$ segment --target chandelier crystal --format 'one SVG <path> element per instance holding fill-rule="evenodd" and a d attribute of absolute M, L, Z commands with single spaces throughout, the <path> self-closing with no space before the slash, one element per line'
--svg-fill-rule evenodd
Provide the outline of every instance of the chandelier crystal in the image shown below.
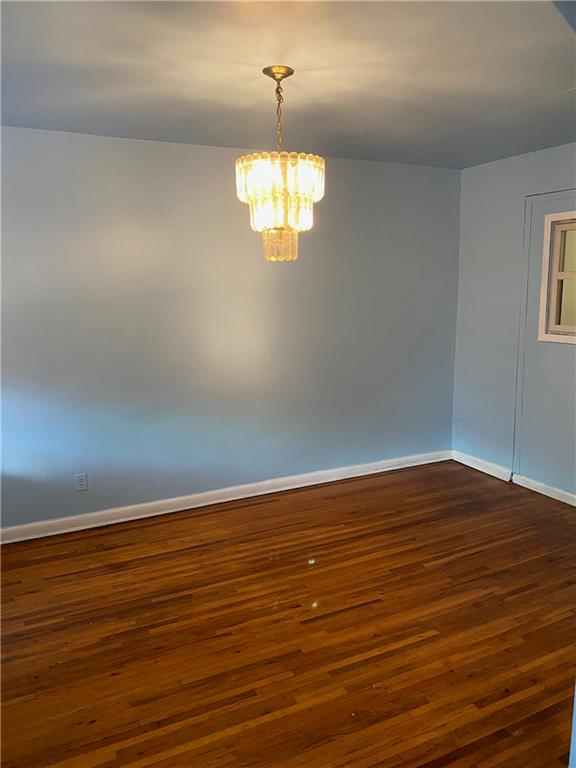
<path fill-rule="evenodd" d="M 317 155 L 283 151 L 281 119 L 283 96 L 281 80 L 293 74 L 292 68 L 279 65 L 265 68 L 262 72 L 276 80 L 276 94 L 277 102 L 276 119 L 277 151 L 248 154 L 236 159 L 236 187 L 239 200 L 249 205 L 251 226 L 253 230 L 262 233 L 265 259 L 269 261 L 290 261 L 298 258 L 298 233 L 310 230 L 313 225 L 313 204 L 322 199 L 324 192 L 325 160 Z"/>

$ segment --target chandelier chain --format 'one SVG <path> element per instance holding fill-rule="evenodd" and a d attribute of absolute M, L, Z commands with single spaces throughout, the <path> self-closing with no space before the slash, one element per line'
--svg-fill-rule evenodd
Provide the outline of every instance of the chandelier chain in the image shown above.
<path fill-rule="evenodd" d="M 281 120 L 282 114 L 283 90 L 280 81 L 277 81 L 276 90 L 275 90 L 277 102 L 276 119 L 277 151 L 282 151 L 283 144 L 282 127 Z"/>

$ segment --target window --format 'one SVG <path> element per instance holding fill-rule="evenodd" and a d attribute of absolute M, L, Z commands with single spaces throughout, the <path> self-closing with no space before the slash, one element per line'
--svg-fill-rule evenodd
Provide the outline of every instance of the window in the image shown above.
<path fill-rule="evenodd" d="M 569 343 L 576 343 L 576 211 L 562 212 L 545 216 L 545 224 L 539 326 L 539 340 Z"/>

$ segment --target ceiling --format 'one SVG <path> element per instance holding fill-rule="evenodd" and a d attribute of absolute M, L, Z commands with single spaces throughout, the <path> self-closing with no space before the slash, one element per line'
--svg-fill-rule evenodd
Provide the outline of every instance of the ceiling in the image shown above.
<path fill-rule="evenodd" d="M 272 148 L 274 141 L 274 85 L 260 70 L 272 62 L 290 64 L 297 74 L 285 83 L 285 144 L 288 149 L 343 157 L 373 159 L 459 168 L 571 141 L 576 138 L 574 34 L 566 18 L 566 5 L 547 2 L 432 2 L 2 2 L 3 124 L 144 139 L 260 149 Z"/>

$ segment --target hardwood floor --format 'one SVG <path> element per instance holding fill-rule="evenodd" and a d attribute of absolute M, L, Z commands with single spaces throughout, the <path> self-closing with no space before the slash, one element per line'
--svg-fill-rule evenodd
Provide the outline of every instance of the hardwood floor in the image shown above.
<path fill-rule="evenodd" d="M 410 766 L 477 768 L 542 768 L 567 764 L 575 667 L 576 593 L 576 509 L 450 461 L 3 547 L 3 767 L 129 768 L 265 768 L 391 768 Z"/>

